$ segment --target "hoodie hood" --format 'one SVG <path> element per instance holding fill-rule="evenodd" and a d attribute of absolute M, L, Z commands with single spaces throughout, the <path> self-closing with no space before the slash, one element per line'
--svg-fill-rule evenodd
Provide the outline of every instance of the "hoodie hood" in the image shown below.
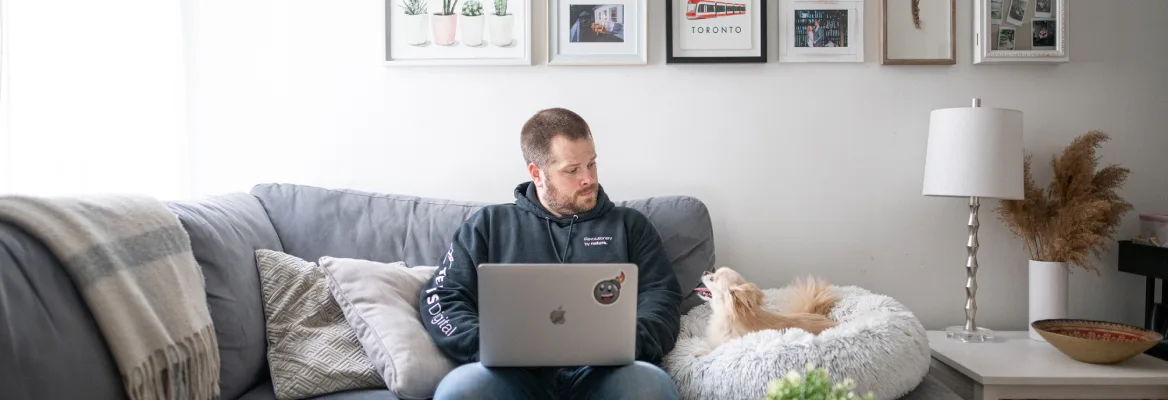
<path fill-rule="evenodd" d="M 596 204 L 592 209 L 580 214 L 557 217 L 546 209 L 540 201 L 533 182 L 528 181 L 517 185 L 514 191 L 517 206 L 521 209 L 534 214 L 539 218 L 563 224 L 579 223 L 594 219 L 599 218 L 616 206 L 608 197 L 605 192 L 603 186 L 598 185 L 597 198 Z"/>

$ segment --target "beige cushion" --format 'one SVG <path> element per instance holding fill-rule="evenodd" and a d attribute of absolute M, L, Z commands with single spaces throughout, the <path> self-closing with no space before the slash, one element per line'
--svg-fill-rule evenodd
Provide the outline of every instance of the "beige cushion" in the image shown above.
<path fill-rule="evenodd" d="M 256 251 L 256 259 L 259 272 L 266 323 L 269 368 L 276 399 L 297 399 L 357 389 L 385 388 L 384 382 L 359 343 L 355 332 L 347 322 L 341 309 L 332 296 L 323 270 L 315 264 L 281 252 L 261 249 Z"/>
<path fill-rule="evenodd" d="M 401 399 L 431 399 L 438 384 L 456 365 L 437 348 L 424 328 L 419 316 L 418 295 L 424 284 L 437 269 L 433 266 L 407 267 L 404 262 L 386 263 L 344 258 L 322 257 L 318 261 L 328 275 L 333 296 L 340 305 L 347 320 L 357 333 L 357 337 L 390 390 Z"/>

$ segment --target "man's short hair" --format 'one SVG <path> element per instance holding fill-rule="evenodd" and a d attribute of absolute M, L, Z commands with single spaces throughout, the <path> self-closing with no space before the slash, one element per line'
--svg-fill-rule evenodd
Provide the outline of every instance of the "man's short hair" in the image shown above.
<path fill-rule="evenodd" d="M 539 111 L 524 124 L 521 134 L 521 146 L 524 158 L 526 163 L 533 163 L 542 169 L 551 163 L 550 143 L 556 136 L 564 136 L 572 141 L 591 137 L 590 129 L 584 119 L 574 112 L 563 108 L 550 108 Z"/>

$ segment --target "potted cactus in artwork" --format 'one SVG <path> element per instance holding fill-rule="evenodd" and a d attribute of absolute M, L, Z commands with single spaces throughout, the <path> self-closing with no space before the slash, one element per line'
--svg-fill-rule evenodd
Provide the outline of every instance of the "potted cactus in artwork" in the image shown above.
<path fill-rule="evenodd" d="M 478 47 L 483 44 L 484 23 L 485 19 L 482 12 L 482 5 L 480 0 L 466 0 L 463 5 L 461 14 L 462 42 L 465 46 Z"/>
<path fill-rule="evenodd" d="M 435 43 L 442 46 L 449 46 L 454 44 L 457 28 L 457 16 L 455 10 L 458 0 L 442 0 L 442 9 L 432 15 L 432 23 Z"/>
<path fill-rule="evenodd" d="M 427 43 L 429 30 L 428 19 L 427 4 L 425 0 L 403 0 L 402 6 L 405 15 L 403 23 L 406 43 L 415 46 L 420 46 Z"/>
<path fill-rule="evenodd" d="M 509 46 L 514 40 L 513 33 L 514 19 L 514 15 L 508 13 L 508 0 L 494 0 L 494 13 L 489 16 L 490 37 L 490 41 L 493 45 L 501 47 Z"/>

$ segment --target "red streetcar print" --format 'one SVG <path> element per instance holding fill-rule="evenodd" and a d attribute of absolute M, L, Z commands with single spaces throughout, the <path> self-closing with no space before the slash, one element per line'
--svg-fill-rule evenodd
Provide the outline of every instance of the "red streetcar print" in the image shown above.
<path fill-rule="evenodd" d="M 708 0 L 688 0 L 686 15 L 687 19 L 692 20 L 708 19 L 727 16 L 742 15 L 746 14 L 746 6 L 743 4 L 724 1 Z"/>

